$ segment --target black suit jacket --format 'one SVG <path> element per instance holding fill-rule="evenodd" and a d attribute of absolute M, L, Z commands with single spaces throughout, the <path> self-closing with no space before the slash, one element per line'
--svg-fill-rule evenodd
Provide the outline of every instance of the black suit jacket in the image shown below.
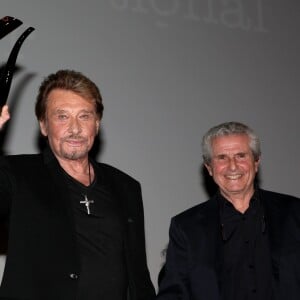
<path fill-rule="evenodd" d="M 44 154 L 7 156 L 0 159 L 0 212 L 2 217 L 9 215 L 9 237 L 7 258 L 0 291 L 0 299 L 31 300 L 75 300 L 78 281 L 80 274 L 80 267 L 70 200 L 68 197 L 67 186 L 63 172 L 53 154 L 49 155 Z M 100 168 L 104 179 L 110 185 L 123 212 L 123 219 L 126 230 L 125 251 L 129 282 L 129 299 L 138 300 L 152 299 L 155 295 L 146 263 L 143 208 L 140 185 L 137 181 L 124 173 L 110 166 L 98 163 L 96 168 Z"/>
<path fill-rule="evenodd" d="M 221 300 L 220 289 L 220 280 L 222 260 L 222 242 L 217 195 L 211 199 L 192 208 L 172 218 L 170 229 L 170 238 L 166 261 L 157 299 L 162 300 Z M 274 299 L 283 300 L 296 300 L 300 298 L 300 199 L 291 196 L 260 190 L 261 197 L 263 204 L 266 224 L 270 246 L 274 287 Z"/>

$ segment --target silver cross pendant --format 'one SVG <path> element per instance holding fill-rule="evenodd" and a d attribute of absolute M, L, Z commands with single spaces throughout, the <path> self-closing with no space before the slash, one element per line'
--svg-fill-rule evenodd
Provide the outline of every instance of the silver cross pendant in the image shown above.
<path fill-rule="evenodd" d="M 90 213 L 90 204 L 95 202 L 93 200 L 89 200 L 87 196 L 88 195 L 84 195 L 84 199 L 86 200 L 80 201 L 80 204 L 84 204 L 86 207 L 88 216 Z"/>

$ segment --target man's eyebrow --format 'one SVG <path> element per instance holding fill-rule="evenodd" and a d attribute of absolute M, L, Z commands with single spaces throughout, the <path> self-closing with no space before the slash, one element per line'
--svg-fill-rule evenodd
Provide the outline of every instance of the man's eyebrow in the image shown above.
<path fill-rule="evenodd" d="M 79 113 L 83 112 L 92 114 L 93 112 L 93 110 L 88 109 L 84 109 L 80 111 L 79 112 Z"/>
<path fill-rule="evenodd" d="M 53 111 L 53 114 L 56 115 L 61 113 L 65 113 L 68 111 L 64 109 L 57 109 Z"/>
<path fill-rule="evenodd" d="M 63 109 L 57 108 L 59 109 L 54 110 L 54 114 L 60 113 L 69 112 L 67 109 Z M 83 113 L 81 112 L 93 114 L 93 110 L 87 109 L 83 109 L 79 111 L 79 113 Z"/>

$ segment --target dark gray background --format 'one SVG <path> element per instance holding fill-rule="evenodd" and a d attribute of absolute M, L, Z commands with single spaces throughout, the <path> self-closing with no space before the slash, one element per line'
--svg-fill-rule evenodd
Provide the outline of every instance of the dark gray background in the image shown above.
<path fill-rule="evenodd" d="M 37 152 L 37 124 L 33 112 L 37 89 L 42 79 L 50 73 L 62 68 L 71 68 L 83 72 L 98 84 L 103 95 L 105 108 L 102 129 L 103 146 L 98 159 L 116 166 L 140 180 L 143 189 L 148 262 L 153 282 L 157 283 L 157 274 L 163 261 L 161 253 L 168 241 L 168 229 L 171 216 L 208 198 L 201 171 L 201 137 L 208 128 L 221 122 L 233 120 L 245 122 L 255 129 L 261 136 L 263 154 L 260 172 L 261 184 L 264 188 L 300 196 L 299 171 L 300 164 L 298 127 L 300 84 L 299 34 L 300 22 L 300 2 L 296 0 L 113 0 L 106 1 L 90 0 L 53 0 L 49 1 L 31 0 L 0 0 L 1 16 L 12 15 L 23 20 L 24 24 L 0 42 L 0 62 L 4 64 L 16 39 L 29 25 L 37 28 L 25 41 L 18 58 L 19 71 L 15 75 L 9 101 L 13 111 L 4 146 L 6 153 L 12 154 Z"/>

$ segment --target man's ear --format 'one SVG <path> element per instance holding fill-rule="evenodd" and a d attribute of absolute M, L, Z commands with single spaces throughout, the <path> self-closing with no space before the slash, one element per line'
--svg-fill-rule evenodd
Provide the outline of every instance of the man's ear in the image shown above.
<path fill-rule="evenodd" d="M 255 170 L 257 173 L 259 168 L 260 162 L 260 157 L 257 159 L 256 159 L 254 163 L 255 163 Z"/>
<path fill-rule="evenodd" d="M 42 135 L 46 137 L 47 135 L 48 137 L 48 132 L 47 127 L 45 121 L 41 120 L 39 122 L 40 131 Z"/>
<path fill-rule="evenodd" d="M 100 129 L 100 120 L 97 120 L 96 123 L 96 134 L 98 134 Z"/>
<path fill-rule="evenodd" d="M 204 164 L 204 165 L 206 168 L 210 176 L 214 175 L 212 173 L 212 169 L 210 165 L 208 164 Z"/>

